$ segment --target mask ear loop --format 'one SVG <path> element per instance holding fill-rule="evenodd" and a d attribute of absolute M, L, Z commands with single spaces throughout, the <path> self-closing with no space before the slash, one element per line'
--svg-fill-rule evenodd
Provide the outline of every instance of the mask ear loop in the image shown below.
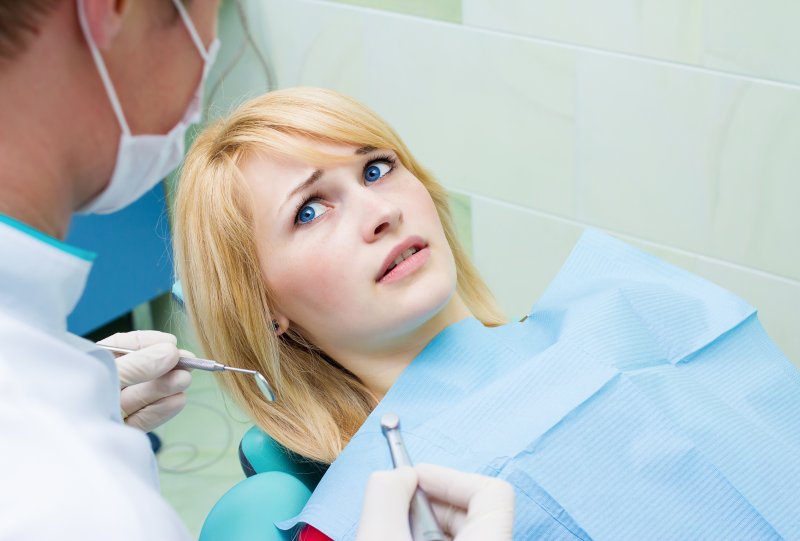
<path fill-rule="evenodd" d="M 125 135 L 130 136 L 131 132 L 121 107 L 119 100 L 109 76 L 105 63 L 92 37 L 86 17 L 84 5 L 82 0 L 77 0 L 77 5 L 79 22 L 98 71 L 107 93 L 109 100 L 122 130 Z"/>
<path fill-rule="evenodd" d="M 183 5 L 181 0 L 173 0 L 173 3 L 190 35 L 191 38 L 201 56 L 206 63 L 209 59 L 209 53 L 202 41 L 188 13 Z"/>

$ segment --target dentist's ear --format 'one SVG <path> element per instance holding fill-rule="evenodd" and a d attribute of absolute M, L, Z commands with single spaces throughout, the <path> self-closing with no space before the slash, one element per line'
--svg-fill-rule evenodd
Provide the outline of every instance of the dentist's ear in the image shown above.
<path fill-rule="evenodd" d="M 107 50 L 122 27 L 122 21 L 129 6 L 130 2 L 125 0 L 79 0 L 83 5 L 89 30 L 99 50 Z"/>

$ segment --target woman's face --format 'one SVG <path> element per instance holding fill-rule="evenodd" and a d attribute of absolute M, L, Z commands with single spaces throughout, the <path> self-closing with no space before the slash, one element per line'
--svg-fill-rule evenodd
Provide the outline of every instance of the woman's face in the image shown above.
<path fill-rule="evenodd" d="M 394 152 L 377 149 L 313 143 L 320 151 L 348 157 L 348 161 L 322 167 L 286 158 L 255 156 L 247 161 L 242 170 L 251 192 L 255 226 L 255 240 L 264 278 L 273 294 L 279 314 L 325 352 L 374 351 L 396 346 L 439 313 L 452 297 L 456 286 L 455 262 L 432 199 L 423 184 L 401 164 Z"/>

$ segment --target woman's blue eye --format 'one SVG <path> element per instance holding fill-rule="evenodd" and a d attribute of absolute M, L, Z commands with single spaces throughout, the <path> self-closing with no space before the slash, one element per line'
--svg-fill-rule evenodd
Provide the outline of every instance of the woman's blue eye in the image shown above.
<path fill-rule="evenodd" d="M 370 183 L 377 181 L 391 171 L 392 167 L 391 163 L 385 160 L 376 160 L 367 166 L 364 171 L 364 177 L 367 182 Z"/>
<path fill-rule="evenodd" d="M 325 205 L 319 202 L 312 202 L 302 206 L 298 212 L 296 218 L 296 223 L 301 224 L 309 223 L 325 213 L 328 209 Z"/>

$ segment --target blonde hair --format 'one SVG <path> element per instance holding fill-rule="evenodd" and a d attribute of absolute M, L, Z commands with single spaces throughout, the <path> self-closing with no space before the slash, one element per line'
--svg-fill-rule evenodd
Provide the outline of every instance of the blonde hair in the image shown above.
<path fill-rule="evenodd" d="M 245 103 L 231 115 L 204 130 L 193 143 L 182 168 L 176 198 L 174 222 L 177 273 L 182 282 L 187 308 L 202 348 L 209 357 L 244 368 L 258 370 L 266 376 L 277 395 L 276 402 L 265 401 L 254 382 L 247 378 L 225 378 L 223 385 L 255 423 L 286 448 L 312 460 L 328 463 L 334 460 L 377 403 L 365 386 L 352 374 L 292 330 L 279 337 L 272 331 L 273 309 L 271 295 L 263 279 L 256 250 L 249 197 L 239 167 L 256 152 L 301 157 L 316 163 L 336 159 L 322 154 L 303 141 L 314 141 L 393 150 L 402 164 L 424 184 L 433 199 L 457 265 L 457 291 L 473 314 L 486 325 L 500 325 L 505 320 L 493 297 L 458 242 L 449 209 L 447 191 L 418 164 L 395 132 L 377 115 L 355 100 L 329 90 L 303 87 L 271 92 Z"/>

